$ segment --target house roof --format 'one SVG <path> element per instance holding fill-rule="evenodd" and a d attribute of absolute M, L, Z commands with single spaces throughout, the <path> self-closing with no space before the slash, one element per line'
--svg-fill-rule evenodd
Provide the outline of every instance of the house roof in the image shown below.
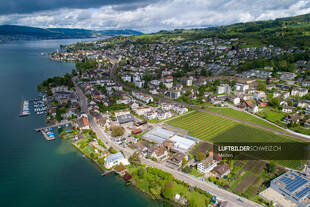
<path fill-rule="evenodd" d="M 121 164 L 117 166 L 116 165 L 115 170 L 118 172 L 122 172 L 127 169 L 124 167 L 125 166 Z"/>
<path fill-rule="evenodd" d="M 117 116 L 117 119 L 120 124 L 129 122 L 133 122 L 134 120 L 134 116 L 131 114 L 123 114 L 125 115 L 121 115 Z"/>
<path fill-rule="evenodd" d="M 124 159 L 124 157 L 122 153 L 120 152 L 119 152 L 115 154 L 112 154 L 106 157 L 105 160 L 106 163 L 110 163 L 116 161 L 117 160 Z"/>
<path fill-rule="evenodd" d="M 208 168 L 211 164 L 212 166 L 212 164 L 214 161 L 212 157 L 210 156 L 209 156 L 201 162 L 202 165 L 206 168 Z"/>
<path fill-rule="evenodd" d="M 142 132 L 143 131 L 139 128 L 135 129 L 133 129 L 132 132 L 134 134 L 138 134 Z"/>
<path fill-rule="evenodd" d="M 181 152 L 176 153 L 173 157 L 173 160 L 178 162 L 183 161 L 183 160 L 185 156 L 185 154 Z"/>
<path fill-rule="evenodd" d="M 218 165 L 212 170 L 214 171 L 218 174 L 221 175 L 225 174 L 229 169 L 230 171 L 230 167 L 227 163 L 223 163 L 223 164 Z"/>

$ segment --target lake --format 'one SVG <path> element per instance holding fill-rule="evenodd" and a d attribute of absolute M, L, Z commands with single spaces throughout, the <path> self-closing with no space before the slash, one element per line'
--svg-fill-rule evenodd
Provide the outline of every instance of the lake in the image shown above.
<path fill-rule="evenodd" d="M 18 117 L 22 97 L 29 98 L 37 96 L 36 86 L 42 81 L 50 77 L 63 75 L 74 68 L 74 64 L 49 61 L 48 56 L 41 56 L 42 52 L 46 53 L 54 51 L 59 48 L 60 44 L 69 44 L 78 40 L 45 40 L 43 41 L 22 41 L 0 44 L 0 108 L 1 116 L 0 141 L 1 145 L 0 156 L 0 200 L 1 206 L 15 207 L 33 206 L 48 207 L 63 206 L 67 207 L 72 206 L 76 207 L 101 206 L 125 207 L 136 206 L 163 206 L 161 202 L 152 200 L 134 188 L 126 186 L 122 179 L 113 175 L 102 177 L 97 167 L 73 148 L 70 142 L 58 139 L 49 142 L 45 140 L 41 134 L 35 132 L 34 128 L 45 126 L 44 117 L 33 114 L 27 117 Z"/>

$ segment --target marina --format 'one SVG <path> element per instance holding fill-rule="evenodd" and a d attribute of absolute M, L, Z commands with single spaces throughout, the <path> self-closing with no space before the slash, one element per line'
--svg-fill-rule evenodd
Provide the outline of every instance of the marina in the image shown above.
<path fill-rule="evenodd" d="M 55 133 L 52 131 L 57 128 L 69 126 L 72 123 L 69 121 L 65 121 L 67 122 L 63 122 L 56 124 L 44 127 L 33 129 L 37 132 L 41 132 L 44 137 L 47 141 L 50 141 L 55 139 Z"/>
<path fill-rule="evenodd" d="M 44 99 L 37 97 L 38 98 L 23 99 L 21 104 L 19 116 L 21 117 L 31 115 L 31 111 L 35 112 L 33 113 L 39 115 L 46 114 L 47 112 L 47 106 L 45 101 L 43 101 Z"/>

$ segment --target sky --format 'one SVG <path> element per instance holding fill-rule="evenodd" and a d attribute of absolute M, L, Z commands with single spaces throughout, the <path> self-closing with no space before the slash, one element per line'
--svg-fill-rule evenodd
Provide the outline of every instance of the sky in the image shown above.
<path fill-rule="evenodd" d="M 71 28 L 79 28 L 99 30 L 112 29 L 132 29 L 141 31 L 145 33 L 156 32 L 162 30 L 170 30 L 184 28 L 199 28 L 211 26 L 228 25 L 233 23 L 254 21 L 259 20 L 267 20 L 282 17 L 292 16 L 310 13 L 310 0 L 0 0 L 0 24 L 9 24 L 30 26 L 48 28 L 56 27 Z"/>

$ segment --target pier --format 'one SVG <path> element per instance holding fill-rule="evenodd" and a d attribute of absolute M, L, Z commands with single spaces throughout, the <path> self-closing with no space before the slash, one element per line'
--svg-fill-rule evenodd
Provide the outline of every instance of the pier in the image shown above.
<path fill-rule="evenodd" d="M 68 124 L 71 124 L 71 121 L 66 121 L 52 125 L 44 127 L 33 129 L 37 132 L 44 131 L 50 129 L 50 128 L 54 128 Z"/>
<path fill-rule="evenodd" d="M 109 171 L 105 171 L 105 172 L 100 175 L 103 176 L 104 176 L 116 171 L 112 170 L 107 170 Z"/>
<path fill-rule="evenodd" d="M 41 132 L 44 137 L 47 141 L 50 141 L 55 139 L 55 137 L 49 137 L 44 130 L 41 130 Z"/>
<path fill-rule="evenodd" d="M 29 101 L 25 100 L 23 100 L 20 107 L 20 111 L 19 116 L 21 117 L 30 115 L 29 105 Z"/>

